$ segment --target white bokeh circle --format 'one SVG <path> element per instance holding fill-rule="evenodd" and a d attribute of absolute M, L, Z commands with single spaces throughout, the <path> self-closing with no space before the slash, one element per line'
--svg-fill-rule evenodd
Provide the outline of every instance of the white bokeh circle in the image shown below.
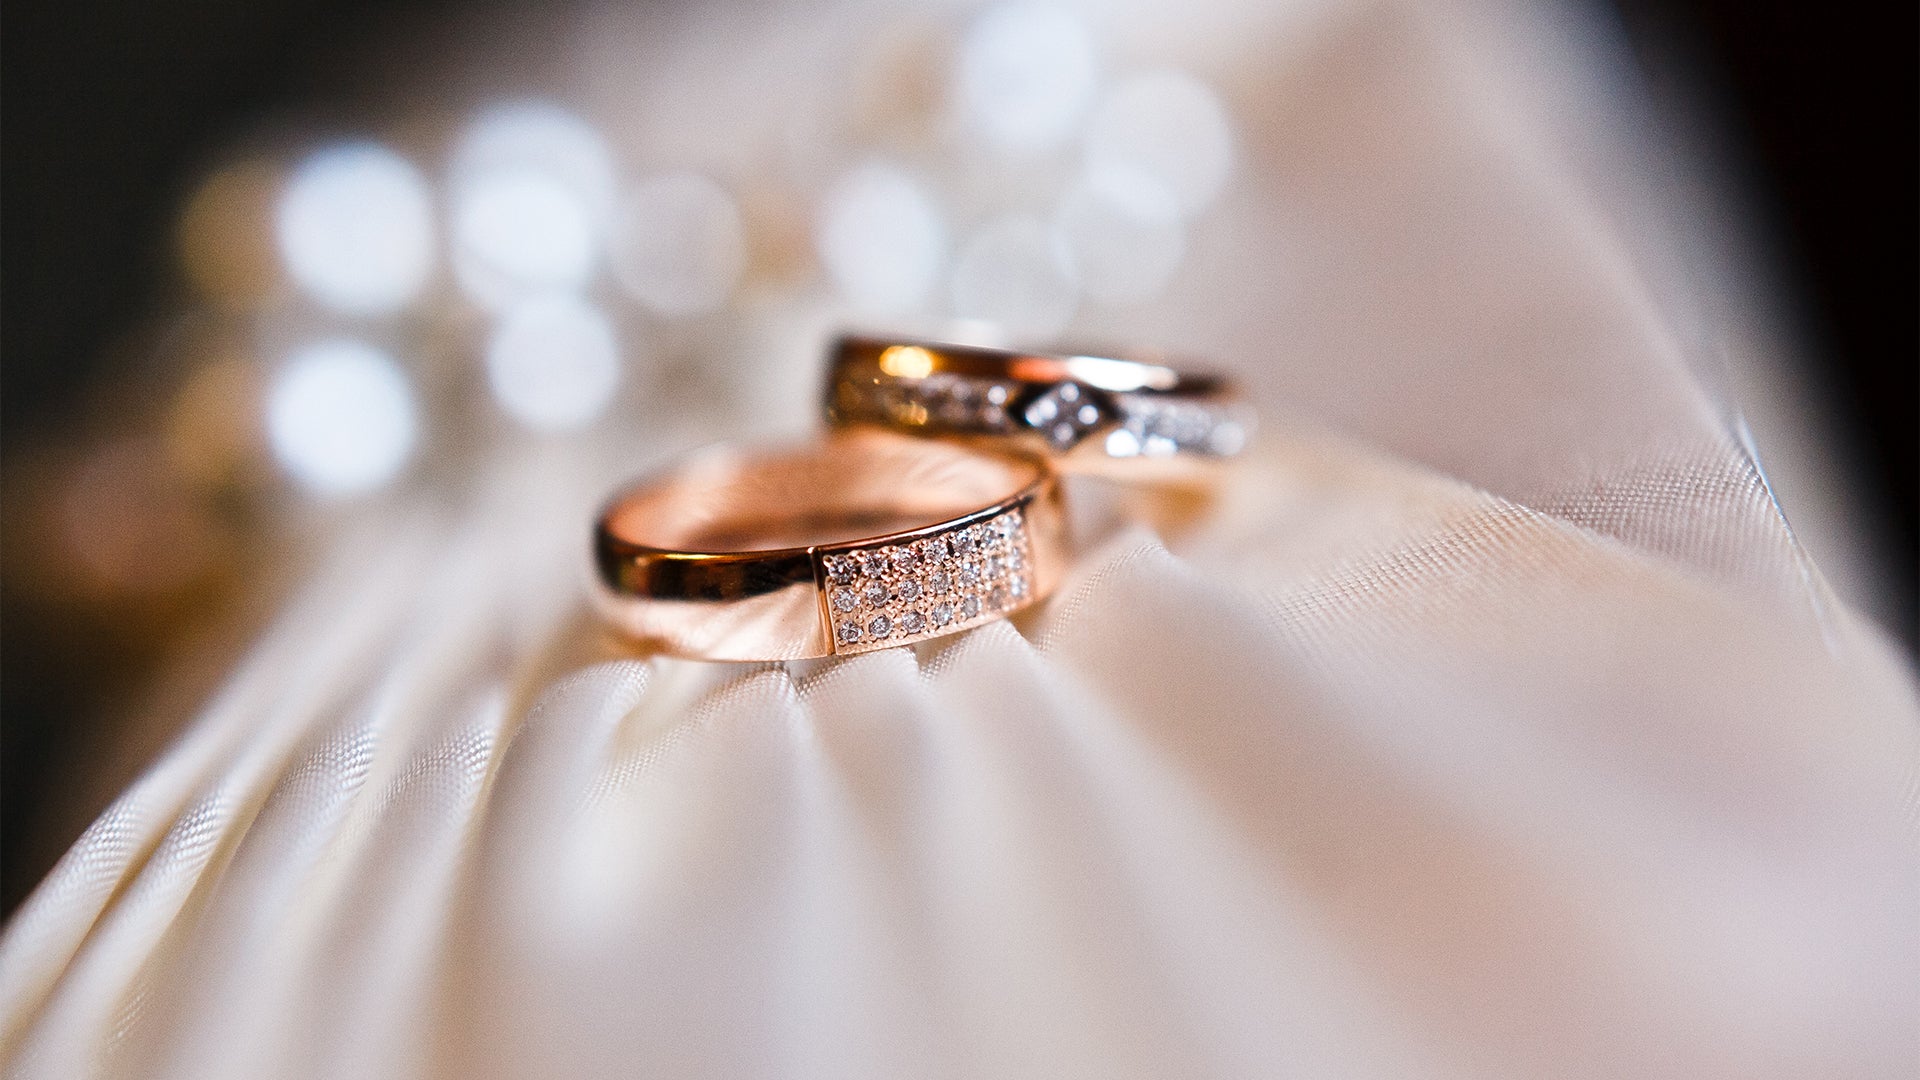
<path fill-rule="evenodd" d="M 587 301 L 568 295 L 551 295 L 518 302 L 504 313 L 487 346 L 486 366 L 490 391 L 503 410 L 523 426 L 542 433 L 559 433 L 580 429 L 599 417 L 610 403 L 619 383 L 621 362 L 616 335 L 606 315 Z"/>
<path fill-rule="evenodd" d="M 458 281 L 472 299 L 496 310 L 527 294 L 582 288 L 590 279 L 597 259 L 598 239 L 588 206 L 571 187 L 536 170 L 517 167 L 472 177 L 455 188 L 452 207 L 453 263 Z"/>
<path fill-rule="evenodd" d="M 966 32 L 958 48 L 953 93 L 959 114 L 992 144 L 1011 151 L 1038 151 L 1066 140 L 1086 110 L 1097 86 L 1097 60 L 1091 36 L 1083 19 L 1063 9 L 1040 4 L 1010 3 L 987 10 Z"/>
<path fill-rule="evenodd" d="M 591 218 L 603 219 L 612 208 L 618 184 L 613 152 L 602 134 L 580 117 L 547 100 L 527 99 L 497 102 L 478 111 L 462 131 L 449 164 L 449 175 L 455 186 L 473 177 L 525 169 L 536 171 L 569 188 L 583 204 Z"/>
<path fill-rule="evenodd" d="M 463 292 L 482 306 L 499 310 L 526 296 L 584 288 L 596 271 L 612 211 L 617 181 L 611 151 L 600 133 L 577 116 L 547 101 L 529 100 L 497 103 L 479 111 L 458 138 L 448 169 L 448 192 L 453 269 Z"/>
<path fill-rule="evenodd" d="M 955 262 L 951 286 L 952 314 L 958 318 L 991 325 L 1008 335 L 1027 340 L 1044 340 L 1059 333 L 1072 317 L 1077 305 L 1077 290 L 1071 268 L 1063 261 L 1050 229 L 1037 218 L 1026 215 L 1010 215 L 988 222 L 965 241 Z"/>
<path fill-rule="evenodd" d="M 818 215 L 816 242 L 822 262 L 838 289 L 856 309 L 879 314 L 899 314 L 921 308 L 941 275 L 947 254 L 947 228 L 933 199 L 917 179 L 897 166 L 877 162 L 860 166 L 840 179 L 828 192 Z"/>
<path fill-rule="evenodd" d="M 291 279 L 320 304 L 347 315 L 370 316 L 392 313 L 418 296 L 433 269 L 435 236 L 431 195 L 425 179 L 410 162 L 382 144 L 361 139 L 319 149 L 296 165 L 276 207 L 275 232 L 280 253 Z"/>
<path fill-rule="evenodd" d="M 1136 194 L 1103 182 L 1099 176 L 1083 176 L 1064 194 L 1052 217 L 1053 238 L 1065 262 L 1071 267 L 1085 295 L 1104 304 L 1119 305 L 1147 300 L 1162 292 L 1185 256 L 1185 229 L 1177 217 L 1152 204 L 1143 207 Z"/>
<path fill-rule="evenodd" d="M 1088 122 L 1085 147 L 1088 173 L 1109 177 L 1115 186 L 1145 193 L 1158 189 L 1158 194 L 1140 196 L 1151 201 L 1163 201 L 1187 217 L 1201 211 L 1217 197 L 1230 174 L 1234 153 L 1233 131 L 1223 104 L 1212 88 L 1182 71 L 1157 71 L 1129 77 L 1113 87 L 1098 104 Z"/>
<path fill-rule="evenodd" d="M 746 239 L 740 211 L 733 197 L 715 181 L 696 173 L 674 173 L 644 179 L 628 190 L 616 214 L 610 256 L 617 280 L 629 295 L 657 313 L 675 318 L 717 311 L 731 297 L 746 263 Z"/>
<path fill-rule="evenodd" d="M 293 479 L 310 492 L 327 497 L 351 496 L 377 489 L 392 479 L 409 459 L 416 444 L 418 423 L 414 395 L 404 374 L 390 355 L 364 342 L 332 338 L 296 348 L 273 379 L 268 393 L 266 423 L 269 446 L 276 460 Z"/>

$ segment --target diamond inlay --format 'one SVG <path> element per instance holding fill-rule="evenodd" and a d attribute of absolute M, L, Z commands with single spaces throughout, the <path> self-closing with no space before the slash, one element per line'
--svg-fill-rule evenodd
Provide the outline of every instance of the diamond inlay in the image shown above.
<path fill-rule="evenodd" d="M 822 569 L 829 584 L 826 605 L 836 652 L 843 654 L 906 644 L 983 622 L 1020 606 L 1031 593 L 1029 541 L 1023 511 L 1016 507 L 989 518 L 915 540 L 822 554 Z"/>
<path fill-rule="evenodd" d="M 1070 449 L 1095 429 L 1107 422 L 1109 416 L 1092 394 L 1073 382 L 1062 382 L 1044 391 L 1027 404 L 1022 415 L 1027 426 L 1044 434 L 1056 449 L 1064 451 Z"/>
<path fill-rule="evenodd" d="M 830 408 L 837 421 L 872 421 L 900 428 L 998 434 L 1026 430 L 1038 433 L 1056 450 L 1065 452 L 1092 438 L 1109 457 L 1124 458 L 1189 454 L 1207 457 L 1229 457 L 1241 452 L 1251 432 L 1251 414 L 1239 404 L 1206 398 L 1138 392 L 1108 392 L 1069 380 L 1053 384 L 1020 384 L 996 378 L 938 372 L 921 378 L 848 376 L 839 381 Z"/>

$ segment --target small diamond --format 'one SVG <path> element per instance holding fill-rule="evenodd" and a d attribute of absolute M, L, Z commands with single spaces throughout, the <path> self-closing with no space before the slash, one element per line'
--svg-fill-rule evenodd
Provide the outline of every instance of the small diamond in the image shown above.
<path fill-rule="evenodd" d="M 876 639 L 887 637 L 893 627 L 888 616 L 882 614 L 874 617 L 867 623 L 867 631 Z"/>
<path fill-rule="evenodd" d="M 1028 590 L 1027 578 L 1017 575 L 1009 580 L 1009 590 L 1012 596 L 1017 599 L 1025 596 Z"/>
<path fill-rule="evenodd" d="M 919 555 L 922 561 L 929 564 L 934 564 L 944 559 L 950 554 L 948 542 L 944 536 L 935 536 L 918 541 Z"/>
<path fill-rule="evenodd" d="M 840 625 L 837 630 L 837 636 L 840 644 L 849 644 L 857 642 L 861 639 L 862 633 L 860 626 L 848 623 Z"/>
<path fill-rule="evenodd" d="M 995 586 L 989 596 L 989 605 L 994 608 L 1003 608 L 1007 606 L 1009 598 L 1007 588 L 1000 586 Z"/>
<path fill-rule="evenodd" d="M 985 565 L 985 573 L 990 578 L 998 578 L 1005 572 L 1006 564 L 1004 559 L 998 555 L 991 555 L 986 558 Z"/>
<path fill-rule="evenodd" d="M 963 619 L 971 619 L 979 615 L 981 611 L 981 603 L 978 596 L 970 594 L 963 599 L 961 603 L 960 613 Z"/>
<path fill-rule="evenodd" d="M 910 570 L 914 562 L 914 553 L 909 545 L 902 544 L 891 549 L 889 558 L 893 568 L 899 571 Z"/>
<path fill-rule="evenodd" d="M 851 556 L 836 556 L 827 560 L 826 566 L 829 577 L 834 583 L 843 585 L 851 583 L 858 571 L 858 567 Z"/>
<path fill-rule="evenodd" d="M 1067 450 L 1108 419 L 1109 411 L 1103 404 L 1100 396 L 1084 390 L 1073 382 L 1062 382 L 1028 402 L 1021 412 L 1021 418 L 1029 428 L 1044 433 L 1056 449 Z"/>
<path fill-rule="evenodd" d="M 951 588 L 951 576 L 946 570 L 936 569 L 927 574 L 926 585 L 928 591 L 935 594 L 942 594 L 948 592 Z"/>
<path fill-rule="evenodd" d="M 1011 396 L 1011 388 L 1004 384 L 994 384 L 987 389 L 986 396 L 989 402 L 996 405 L 1005 405 Z"/>
<path fill-rule="evenodd" d="M 1230 420 L 1223 420 L 1213 427 L 1206 438 L 1206 449 L 1211 453 L 1222 456 L 1231 456 L 1237 454 L 1244 448 L 1247 438 L 1246 430 L 1240 423 Z"/>
<path fill-rule="evenodd" d="M 918 633 L 925 628 L 925 618 L 920 612 L 911 610 L 902 614 L 898 621 L 898 626 L 901 631 L 908 634 Z"/>
<path fill-rule="evenodd" d="M 975 392 L 972 386 L 964 382 L 955 382 L 949 387 L 938 410 L 939 417 L 947 424 L 961 426 L 967 423 L 972 413 L 972 402 Z"/>
<path fill-rule="evenodd" d="M 921 587 L 919 582 L 910 578 L 899 581 L 894 588 L 894 595 L 898 600 L 909 603 L 918 599 L 921 593 Z"/>
<path fill-rule="evenodd" d="M 879 577 L 885 574 L 888 567 L 888 561 L 881 552 L 862 552 L 859 557 L 863 560 L 864 573 L 870 577 Z"/>
<path fill-rule="evenodd" d="M 872 581 L 865 586 L 863 592 L 864 598 L 870 606 L 878 607 L 884 605 L 888 598 L 888 591 L 885 585 L 878 581 Z"/>
<path fill-rule="evenodd" d="M 1001 538 L 1009 538 L 1013 535 L 1016 525 L 1016 512 L 1009 512 L 993 519 L 989 524 L 992 531 Z"/>
<path fill-rule="evenodd" d="M 1018 571 L 1023 565 L 1023 555 L 1018 547 L 1010 547 L 1005 557 L 1007 567 L 1011 570 Z"/>
<path fill-rule="evenodd" d="M 963 586 L 973 586 L 979 583 L 981 577 L 979 565 L 972 561 L 966 561 L 960 566 L 959 579 Z"/>
<path fill-rule="evenodd" d="M 976 546 L 976 536 L 971 526 L 958 530 L 952 534 L 952 543 L 955 550 L 963 554 L 972 552 Z"/>
<path fill-rule="evenodd" d="M 954 615 L 953 606 L 943 603 L 935 606 L 930 613 L 932 622 L 937 626 L 944 626 L 952 622 Z"/>
<path fill-rule="evenodd" d="M 846 588 L 840 588 L 833 591 L 832 596 L 832 602 L 835 609 L 841 612 L 852 612 L 860 600 L 853 590 Z"/>

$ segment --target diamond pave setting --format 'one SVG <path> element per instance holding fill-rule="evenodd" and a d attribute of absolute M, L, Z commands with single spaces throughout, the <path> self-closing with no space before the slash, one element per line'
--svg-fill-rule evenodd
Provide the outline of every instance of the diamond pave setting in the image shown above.
<path fill-rule="evenodd" d="M 978 625 L 1025 605 L 1032 591 L 1031 553 L 1023 509 L 1018 507 L 912 540 L 820 552 L 822 569 L 828 592 L 827 610 L 836 654 L 849 654 L 902 645 Z M 841 581 L 858 582 L 853 587 L 833 584 Z"/>
<path fill-rule="evenodd" d="M 1178 454 L 1228 458 L 1240 452 L 1249 434 L 1250 417 L 1244 409 L 1230 403 L 1137 392 L 1109 393 L 1069 381 L 1025 387 L 1011 380 L 939 373 L 921 378 L 841 378 L 830 406 L 836 421 L 875 422 L 903 429 L 989 434 L 1037 431 L 1055 451 L 1065 452 L 1091 439 L 1111 458 L 1160 457 Z"/>

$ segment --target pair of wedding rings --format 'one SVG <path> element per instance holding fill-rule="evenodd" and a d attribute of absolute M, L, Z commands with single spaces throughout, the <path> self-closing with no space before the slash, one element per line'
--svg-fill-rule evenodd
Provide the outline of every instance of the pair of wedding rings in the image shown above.
<path fill-rule="evenodd" d="M 1066 569 L 1069 550 L 1060 474 L 1099 473 L 1123 479 L 1167 481 L 1201 474 L 1240 451 L 1250 431 L 1251 411 L 1226 381 L 1142 361 L 847 336 L 833 346 L 824 402 L 830 433 L 805 445 L 771 449 L 722 448 L 695 455 L 617 496 L 599 517 L 594 538 L 597 607 L 610 622 L 646 647 L 666 654 L 700 659 L 773 661 L 865 652 L 959 632 L 1018 611 L 1048 596 Z"/>

